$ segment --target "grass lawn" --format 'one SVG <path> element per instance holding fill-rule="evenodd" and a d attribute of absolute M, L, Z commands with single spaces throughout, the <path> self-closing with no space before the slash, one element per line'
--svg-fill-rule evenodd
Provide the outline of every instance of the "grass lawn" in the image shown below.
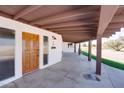
<path fill-rule="evenodd" d="M 110 66 L 123 70 L 124 70 L 124 62 L 115 60 L 114 58 L 105 57 L 104 59 L 102 56 L 102 63 L 103 63 Z M 88 56 L 87 50 L 85 49 L 86 50 L 82 50 L 82 54 Z M 92 54 L 92 58 L 96 60 L 96 55 Z M 110 54 L 108 55 L 112 57 L 113 54 L 111 52 L 111 56 Z M 83 47 L 83 49 L 84 49 L 84 48 Z M 118 57 L 117 56 L 117 58 L 118 58 Z M 123 56 L 123 58 L 124 58 L 124 57 Z"/>
<path fill-rule="evenodd" d="M 120 63 L 123 63 L 124 65 L 124 52 L 121 52 L 108 49 L 102 49 L 102 58 L 103 58 L 111 60 L 116 61 Z M 95 55 L 96 55 L 96 48 L 93 47 L 92 50 L 92 54 Z M 87 52 L 88 50 L 88 48 L 86 47 L 82 47 L 81 50 Z"/>

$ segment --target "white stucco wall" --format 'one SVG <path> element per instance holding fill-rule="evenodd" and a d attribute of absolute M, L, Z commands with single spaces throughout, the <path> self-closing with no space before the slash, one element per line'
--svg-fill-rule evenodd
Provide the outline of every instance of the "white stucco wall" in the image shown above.
<path fill-rule="evenodd" d="M 22 77 L 22 32 L 27 32 L 37 34 L 39 34 L 40 38 L 40 46 L 39 61 L 39 65 L 40 63 L 39 68 L 41 69 L 56 63 L 61 61 L 62 57 L 62 39 L 61 35 L 51 32 L 48 31 L 43 29 L 39 29 L 39 28 L 28 25 L 20 22 L 9 19 L 8 18 L 0 17 L 0 27 L 5 28 L 6 28 L 10 29 L 15 30 L 15 35 L 16 33 L 15 38 L 15 76 L 11 78 L 1 81 L 0 82 L 0 86 L 10 82 L 19 78 Z M 43 36 L 48 36 L 49 40 L 49 58 L 48 65 L 44 66 L 43 65 Z M 55 44 L 56 48 L 57 49 L 51 49 L 53 38 L 52 40 L 52 36 L 55 36 L 56 38 Z"/>
<path fill-rule="evenodd" d="M 74 52 L 74 43 L 71 48 L 70 46 L 68 49 L 68 43 L 70 42 L 63 42 L 63 52 Z"/>
<path fill-rule="evenodd" d="M 68 49 L 68 43 L 71 43 L 69 42 L 63 42 L 63 46 L 62 44 L 63 48 L 62 49 L 64 53 L 65 52 L 73 53 L 74 51 L 74 42 L 71 48 L 70 46 Z M 78 52 L 79 44 L 77 42 L 76 47 L 76 52 Z"/>

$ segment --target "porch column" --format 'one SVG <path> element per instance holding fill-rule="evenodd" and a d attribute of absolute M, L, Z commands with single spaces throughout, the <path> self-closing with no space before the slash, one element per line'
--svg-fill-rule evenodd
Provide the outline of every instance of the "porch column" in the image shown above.
<path fill-rule="evenodd" d="M 91 54 L 92 42 L 90 39 L 88 42 L 88 61 L 91 61 Z"/>
<path fill-rule="evenodd" d="M 74 53 L 76 53 L 76 43 L 74 43 Z"/>
<path fill-rule="evenodd" d="M 101 57 L 102 49 L 101 51 L 102 47 L 102 38 L 103 37 L 99 36 L 97 38 L 97 45 L 96 54 L 97 52 L 96 61 L 96 73 L 97 75 L 101 75 Z"/>
<path fill-rule="evenodd" d="M 78 54 L 80 55 L 81 51 L 80 44 L 79 42 Z"/>

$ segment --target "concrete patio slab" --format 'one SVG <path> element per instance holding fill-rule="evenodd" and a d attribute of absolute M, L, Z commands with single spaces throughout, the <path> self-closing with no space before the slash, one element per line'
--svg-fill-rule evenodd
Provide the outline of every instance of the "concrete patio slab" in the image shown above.
<path fill-rule="evenodd" d="M 6 88 L 11 88 L 15 87 L 20 88 L 105 88 L 120 87 L 124 87 L 124 80 L 123 82 L 124 75 L 124 71 L 119 70 L 115 68 L 110 67 L 106 65 L 102 64 L 102 74 L 100 78 L 101 80 L 99 81 L 95 79 L 95 62 L 93 59 L 91 62 L 87 61 L 87 57 L 82 55 L 80 56 L 76 54 L 72 53 L 64 53 L 63 56 L 62 62 L 56 64 L 46 68 L 42 70 L 38 70 L 29 74 L 28 74 L 17 80 L 1 87 Z"/>

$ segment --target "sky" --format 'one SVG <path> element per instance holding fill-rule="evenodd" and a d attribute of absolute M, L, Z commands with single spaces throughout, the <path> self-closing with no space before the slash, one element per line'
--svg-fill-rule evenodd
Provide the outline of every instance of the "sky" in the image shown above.
<path fill-rule="evenodd" d="M 121 28 L 120 31 L 117 32 L 108 39 L 117 39 L 121 36 L 124 36 L 124 28 Z"/>

